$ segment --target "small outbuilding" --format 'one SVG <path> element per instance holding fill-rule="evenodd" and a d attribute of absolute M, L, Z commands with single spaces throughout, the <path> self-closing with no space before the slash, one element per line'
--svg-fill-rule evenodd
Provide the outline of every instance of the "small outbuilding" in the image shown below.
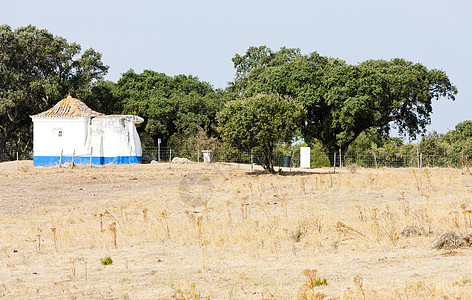
<path fill-rule="evenodd" d="M 52 166 L 60 163 L 89 164 L 99 165 L 111 163 L 119 164 L 138 163 L 142 162 L 142 149 L 140 139 L 135 125 L 144 121 L 141 117 L 132 115 L 107 115 L 94 111 L 81 101 L 68 95 L 68 97 L 60 101 L 52 108 L 36 115 L 31 116 L 33 123 L 33 140 L 34 166 Z"/>

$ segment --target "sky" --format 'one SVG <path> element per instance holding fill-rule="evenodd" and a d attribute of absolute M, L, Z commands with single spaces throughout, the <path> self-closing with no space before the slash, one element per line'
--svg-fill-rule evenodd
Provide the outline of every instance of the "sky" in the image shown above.
<path fill-rule="evenodd" d="M 232 81 L 235 73 L 232 59 L 236 53 L 243 54 L 249 47 L 265 45 L 275 51 L 282 47 L 299 48 L 304 55 L 315 51 L 324 56 L 340 58 L 351 64 L 356 64 L 371 59 L 383 59 L 388 60 L 398 57 L 424 65 L 430 69 L 444 70 L 459 91 L 455 101 L 441 99 L 433 104 L 432 124 L 428 127 L 428 131 L 446 132 L 462 121 L 472 119 L 472 59 L 472 0 L 334 0 L 328 1 L 310 0 L 242 0 L 236 1 L 214 0 L 185 1 L 137 0 L 84 0 L 78 1 L 56 0 L 0 0 L 0 24 L 6 24 L 15 29 L 30 24 L 81 45 L 83 50 L 92 48 L 103 54 L 102 61 L 110 67 L 106 79 L 116 82 L 122 74 L 131 69 L 138 73 L 146 69 L 164 73 L 171 76 L 181 74 L 197 76 L 200 80 L 208 82 L 216 88 L 225 88 L 228 82 Z"/>

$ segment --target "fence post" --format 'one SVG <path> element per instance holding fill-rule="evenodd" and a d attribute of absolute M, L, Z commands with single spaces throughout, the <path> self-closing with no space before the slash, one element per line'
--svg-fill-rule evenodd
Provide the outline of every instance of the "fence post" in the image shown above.
<path fill-rule="evenodd" d="M 250 154 L 250 158 L 251 170 L 255 169 L 254 168 L 253 161 L 253 155 L 252 150 L 251 148 Z"/>
<path fill-rule="evenodd" d="M 171 169 L 172 157 L 172 149 L 169 149 L 170 152 L 169 157 L 169 169 Z"/>
<path fill-rule="evenodd" d="M 160 150 L 161 140 L 159 137 L 158 142 L 158 163 L 160 163 Z"/>
<path fill-rule="evenodd" d="M 91 147 L 90 158 L 90 168 L 92 168 L 92 161 L 93 147 Z"/>
<path fill-rule="evenodd" d="M 72 157 L 71 170 L 74 166 L 75 152 L 75 150 L 74 148 Z"/>
<path fill-rule="evenodd" d="M 419 170 L 420 166 L 420 161 L 419 150 L 417 147 L 417 167 Z"/>
<path fill-rule="evenodd" d="M 374 151 L 373 153 L 374 159 L 377 173 L 378 175 L 378 166 L 376 158 L 376 155 Z"/>
<path fill-rule="evenodd" d="M 422 153 L 420 153 L 420 175 L 422 172 L 422 166 L 423 158 Z"/>
<path fill-rule="evenodd" d="M 339 149 L 339 158 L 340 168 L 342 168 L 342 151 L 343 150 Z"/>
<path fill-rule="evenodd" d="M 333 163 L 334 169 L 334 173 L 336 173 L 336 151 L 333 152 L 334 156 L 333 162 L 335 163 Z"/>
<path fill-rule="evenodd" d="M 63 148 L 61 151 L 60 158 L 59 162 L 58 169 L 61 168 L 63 153 Z"/>
<path fill-rule="evenodd" d="M 291 172 L 292 167 L 293 153 L 293 149 L 291 149 L 290 156 L 290 164 L 289 162 L 290 172 Z"/>

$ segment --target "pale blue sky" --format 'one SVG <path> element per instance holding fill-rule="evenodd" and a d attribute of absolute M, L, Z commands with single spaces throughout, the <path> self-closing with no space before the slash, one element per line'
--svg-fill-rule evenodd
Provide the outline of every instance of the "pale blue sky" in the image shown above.
<path fill-rule="evenodd" d="M 148 69 L 172 75 L 181 74 L 194 75 L 218 88 L 223 88 L 233 79 L 234 71 L 231 59 L 236 53 L 243 54 L 248 47 L 264 45 L 276 50 L 283 46 L 301 49 L 302 53 L 317 52 L 325 56 L 342 58 L 353 65 L 368 59 L 389 59 L 399 57 L 426 65 L 430 69 L 443 69 L 460 91 L 455 102 L 441 100 L 433 105 L 432 125 L 428 129 L 444 133 L 463 120 L 472 119 L 472 82 L 470 72 L 472 68 L 472 1 L 462 0 L 403 0 L 387 1 L 377 0 L 309 1 L 297 0 L 289 1 L 243 0 L 239 1 L 209 0 L 192 1 L 94 0 L 69 1 L 61 0 L 44 1 L 32 0 L 16 0 L 12 1 L 1 1 L 0 14 L 0 23 L 16 28 L 30 24 L 47 29 L 52 33 L 78 43 L 85 49 L 91 47 L 103 54 L 103 62 L 110 67 L 107 79 L 117 81 L 123 73 L 132 68 L 137 72 Z"/>

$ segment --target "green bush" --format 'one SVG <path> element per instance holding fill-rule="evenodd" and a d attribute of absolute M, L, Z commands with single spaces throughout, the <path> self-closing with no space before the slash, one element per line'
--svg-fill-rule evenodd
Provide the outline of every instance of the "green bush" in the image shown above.
<path fill-rule="evenodd" d="M 101 264 L 106 266 L 107 265 L 111 265 L 113 262 L 112 258 L 109 256 L 105 256 L 107 257 L 101 258 L 100 262 L 101 260 Z"/>

